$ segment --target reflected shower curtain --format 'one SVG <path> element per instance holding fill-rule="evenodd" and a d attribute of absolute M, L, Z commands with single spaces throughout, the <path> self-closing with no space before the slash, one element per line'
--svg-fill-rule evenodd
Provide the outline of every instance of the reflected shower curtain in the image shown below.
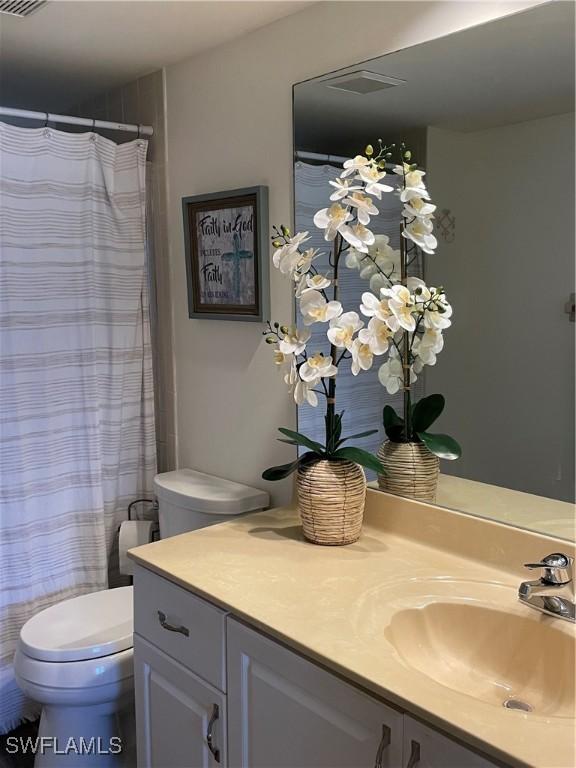
<path fill-rule="evenodd" d="M 141 139 L 120 145 L 92 133 L 72 134 L 47 128 L 25 129 L 0 125 L 0 734 L 37 714 L 35 705 L 23 698 L 13 677 L 12 660 L 20 628 L 29 617 L 57 601 L 107 587 L 109 559 L 118 526 L 126 516 L 127 504 L 136 497 L 151 496 L 155 462 L 153 392 L 145 253 L 145 174 L 146 142 Z"/>

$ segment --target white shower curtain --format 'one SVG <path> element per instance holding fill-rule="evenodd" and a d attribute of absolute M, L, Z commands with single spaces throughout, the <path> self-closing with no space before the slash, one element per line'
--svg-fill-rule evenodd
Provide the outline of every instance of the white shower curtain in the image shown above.
<path fill-rule="evenodd" d="M 145 251 L 145 174 L 146 142 L 140 139 L 120 145 L 93 133 L 71 134 L 49 128 L 27 129 L 0 124 L 0 671 L 0 734 L 36 714 L 35 706 L 23 698 L 13 677 L 12 659 L 20 628 L 29 617 L 57 601 L 106 587 L 109 558 L 118 526 L 125 517 L 128 501 L 151 494 L 155 463 L 154 415 Z"/>

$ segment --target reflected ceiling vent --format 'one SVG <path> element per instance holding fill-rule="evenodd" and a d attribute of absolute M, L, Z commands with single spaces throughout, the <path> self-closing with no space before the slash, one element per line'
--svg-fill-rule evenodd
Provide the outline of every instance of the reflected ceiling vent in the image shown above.
<path fill-rule="evenodd" d="M 30 15 L 46 4 L 47 0 L 0 0 L 0 13 L 6 14 L 18 17 L 25 17 Z"/>
<path fill-rule="evenodd" d="M 363 70 L 358 70 L 324 81 L 327 87 L 335 89 L 363 95 L 391 88 L 405 83 L 406 81 L 372 72 Z"/>

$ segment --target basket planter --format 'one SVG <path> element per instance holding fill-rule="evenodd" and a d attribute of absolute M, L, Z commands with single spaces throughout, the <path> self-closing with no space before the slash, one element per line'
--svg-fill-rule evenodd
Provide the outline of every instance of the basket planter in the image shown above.
<path fill-rule="evenodd" d="M 377 455 L 385 469 L 386 475 L 378 475 L 378 484 L 380 489 L 386 492 L 423 501 L 434 502 L 436 498 L 439 472 L 439 458 L 433 454 L 421 443 L 399 443 L 387 441 L 380 447 Z"/>
<path fill-rule="evenodd" d="M 305 538 L 316 544 L 334 546 L 349 544 L 358 540 L 361 530 L 365 503 L 366 487 L 366 479 L 363 469 L 356 463 L 345 460 L 331 460 L 323 459 L 302 466 L 298 469 L 297 482 L 298 505 Z"/>

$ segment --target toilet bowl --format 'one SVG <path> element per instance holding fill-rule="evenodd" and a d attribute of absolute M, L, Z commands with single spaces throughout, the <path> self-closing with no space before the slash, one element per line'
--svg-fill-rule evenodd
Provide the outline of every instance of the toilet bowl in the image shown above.
<path fill-rule="evenodd" d="M 133 662 L 133 587 L 121 587 L 87 594 L 61 602 L 36 614 L 22 628 L 14 660 L 15 675 L 20 688 L 32 699 L 43 705 L 34 768 L 132 768 L 136 766 L 135 744 Z M 268 494 L 262 491 L 188 469 L 156 475 L 154 484 L 159 506 L 160 533 L 162 538 L 215 524 L 235 515 L 266 508 L 269 502 Z"/>
<path fill-rule="evenodd" d="M 42 611 L 27 622 L 22 629 L 14 661 L 17 682 L 26 695 L 43 705 L 35 761 L 36 768 L 55 768 L 59 766 L 135 766 L 133 723 L 133 587 L 122 587 L 88 594 L 67 600 Z"/>

